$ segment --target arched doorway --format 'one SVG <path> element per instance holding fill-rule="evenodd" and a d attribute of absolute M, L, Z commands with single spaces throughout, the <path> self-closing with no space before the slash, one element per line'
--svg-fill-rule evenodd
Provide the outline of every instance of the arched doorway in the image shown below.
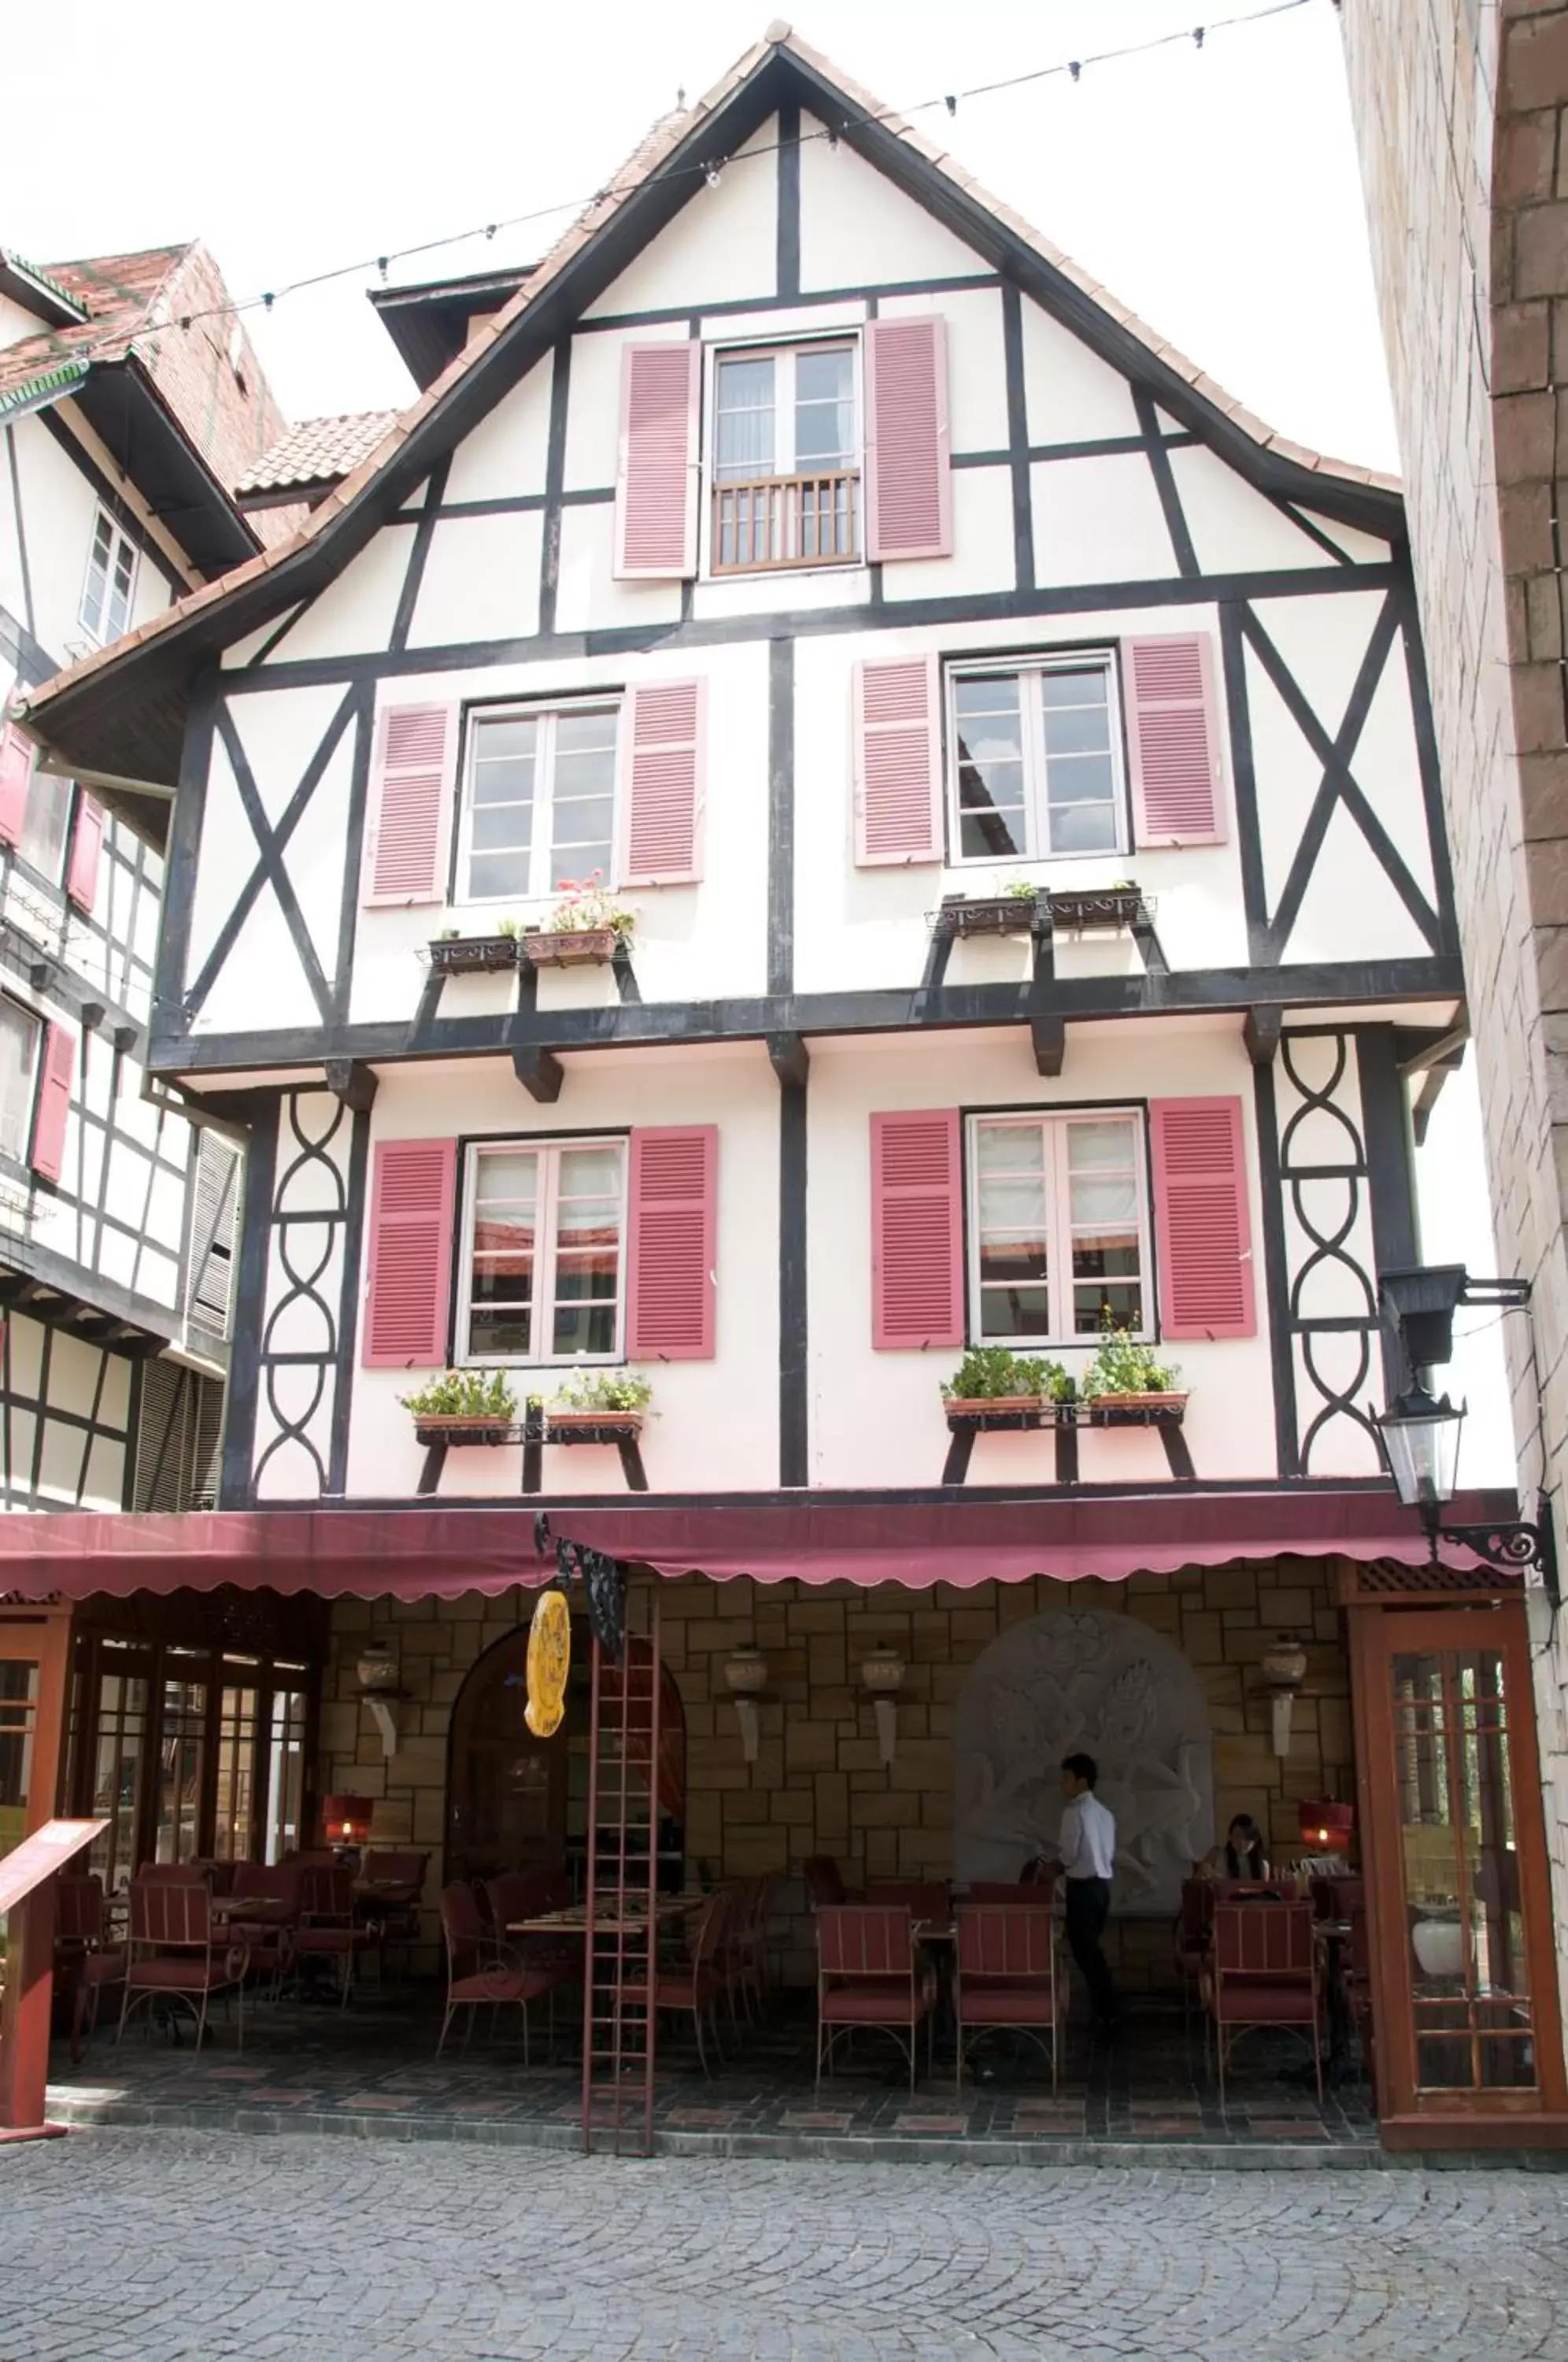
<path fill-rule="evenodd" d="M 572 1618 L 572 1661 L 562 1725 L 549 1740 L 536 1738 L 525 1722 L 528 1626 L 522 1624 L 486 1650 L 470 1669 L 454 1706 L 448 1745 L 445 1875 L 450 1880 L 485 1879 L 505 1870 L 567 1866 L 580 1888 L 587 1844 L 591 1699 L 591 1633 L 585 1618 Z M 661 1882 L 678 1888 L 683 1882 L 686 1733 L 680 1694 L 668 1667 L 660 1666 L 660 1742 L 657 1786 Z M 648 1660 L 647 1642 L 630 1637 L 626 1648 L 632 1677 Z M 618 1673 L 605 1666 L 606 1702 Z"/>
<path fill-rule="evenodd" d="M 1118 1861 L 1113 1909 L 1147 1913 L 1177 1909 L 1181 1881 L 1213 1841 L 1212 1748 L 1207 1700 L 1195 1669 L 1174 1642 L 1124 1613 L 1063 1607 L 1008 1628 L 976 1661 L 958 1700 L 955 1728 L 955 1871 L 960 1880 L 1012 1878 L 1033 1852 L 1054 1853 L 1063 1808 L 1058 1764 L 1065 1753 L 1084 1749 L 1100 1763 L 1100 1793 L 1118 1821 Z"/>

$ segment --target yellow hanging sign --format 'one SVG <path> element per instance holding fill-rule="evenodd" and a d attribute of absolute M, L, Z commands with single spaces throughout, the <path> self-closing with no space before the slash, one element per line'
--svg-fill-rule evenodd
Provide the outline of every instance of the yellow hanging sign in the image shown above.
<path fill-rule="evenodd" d="M 540 1595 L 533 1616 L 526 1661 L 527 1699 L 524 1716 L 529 1730 L 544 1739 L 555 1735 L 564 1716 L 566 1691 L 570 1661 L 570 1617 L 566 1597 L 560 1590 L 550 1587 Z"/>

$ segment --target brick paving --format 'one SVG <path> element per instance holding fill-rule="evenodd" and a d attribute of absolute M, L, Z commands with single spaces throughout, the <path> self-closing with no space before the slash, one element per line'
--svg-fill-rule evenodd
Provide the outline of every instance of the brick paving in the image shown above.
<path fill-rule="evenodd" d="M 1504 2171 L 1198 2174 L 738 2160 L 616 2162 L 503 2149 L 182 2132 L 101 2131 L 0 2153 L 0 2355 L 7 2362 L 635 2362 L 678 2354 L 703 2362 L 922 2362 L 951 2356 L 1055 2362 L 1292 2362 L 1309 2356 L 1368 2362 L 1496 2362 L 1568 2356 L 1568 2207 L 1560 2178 Z"/>

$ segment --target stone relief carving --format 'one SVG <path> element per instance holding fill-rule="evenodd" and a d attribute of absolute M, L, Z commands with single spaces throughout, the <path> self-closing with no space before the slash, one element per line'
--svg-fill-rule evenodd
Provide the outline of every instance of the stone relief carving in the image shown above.
<path fill-rule="evenodd" d="M 1014 1878 L 1031 1854 L 1055 1855 L 1063 1807 L 1059 1766 L 1064 1754 L 1083 1749 L 1099 1761 L 1100 1796 L 1118 1819 L 1118 1859 L 1113 1910 L 1177 1910 L 1181 1881 L 1213 1842 L 1212 1752 L 1206 1700 L 1193 1667 L 1171 1641 L 1123 1614 L 1064 1608 L 1046 1612 L 1003 1632 L 977 1661 L 957 1703 L 955 1737 L 955 1874 L 959 1880 Z"/>

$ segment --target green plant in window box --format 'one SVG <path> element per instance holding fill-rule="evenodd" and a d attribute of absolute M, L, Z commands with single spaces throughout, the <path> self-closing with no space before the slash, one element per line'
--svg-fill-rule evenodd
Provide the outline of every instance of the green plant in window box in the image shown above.
<path fill-rule="evenodd" d="M 517 1408 L 516 1396 L 503 1371 L 448 1370 L 414 1392 L 397 1398 L 413 1415 L 417 1433 L 434 1440 L 493 1442 L 507 1442 Z"/>
<path fill-rule="evenodd" d="M 1018 901 L 1033 904 L 1040 890 L 1028 879 L 1015 879 L 1007 886 L 1006 892 L 1008 897 Z"/>
<path fill-rule="evenodd" d="M 552 1424 L 583 1426 L 601 1424 L 639 1428 L 654 1391 L 650 1381 L 632 1372 L 595 1371 L 577 1374 L 563 1383 L 551 1401 L 547 1415 Z"/>
<path fill-rule="evenodd" d="M 1082 1392 L 1091 1406 L 1180 1409 L 1188 1398 L 1180 1386 L 1180 1369 L 1160 1359 L 1153 1344 L 1134 1341 L 1126 1328 L 1118 1324 L 1109 1305 L 1103 1308 L 1099 1349 L 1084 1377 Z"/>
<path fill-rule="evenodd" d="M 525 928 L 520 940 L 522 955 L 536 966 L 567 966 L 610 962 L 630 941 L 636 926 L 636 913 L 620 903 L 602 882 L 602 873 L 595 869 L 585 880 L 560 879 L 558 887 L 563 898 L 542 928 Z"/>
<path fill-rule="evenodd" d="M 1045 1357 L 1017 1354 L 1005 1346 L 970 1346 L 953 1378 L 942 1383 L 941 1393 L 952 1414 L 969 1408 L 991 1411 L 1035 1411 L 1049 1404 L 1070 1404 L 1076 1397 L 1075 1381 L 1062 1364 Z"/>

